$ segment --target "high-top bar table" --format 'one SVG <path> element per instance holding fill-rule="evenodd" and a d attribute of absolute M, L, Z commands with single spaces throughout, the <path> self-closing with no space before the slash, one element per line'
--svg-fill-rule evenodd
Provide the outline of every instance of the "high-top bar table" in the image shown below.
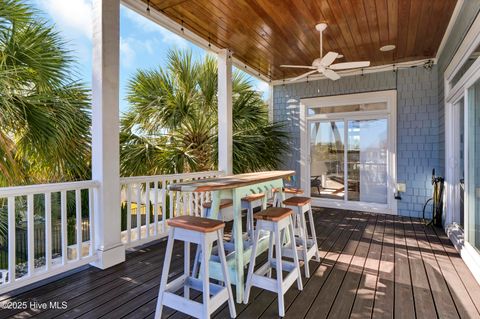
<path fill-rule="evenodd" d="M 233 199 L 233 218 L 234 252 L 227 256 L 227 262 L 229 267 L 231 283 L 236 285 L 236 301 L 240 303 L 243 299 L 244 287 L 244 267 L 249 263 L 251 251 L 251 246 L 244 247 L 241 211 L 241 198 L 253 193 L 267 193 L 273 189 L 277 189 L 280 197 L 280 203 L 282 203 L 284 198 L 283 187 L 283 179 L 290 176 L 294 175 L 295 171 L 270 171 L 266 172 L 260 172 L 234 175 L 174 184 L 169 185 L 169 190 L 183 192 L 211 192 L 212 200 L 212 208 L 211 218 L 217 218 L 219 213 L 220 199 Z M 222 280 L 222 274 L 219 261 L 212 258 L 209 264 L 211 278 Z M 263 237 L 259 242 L 259 254 L 268 248 L 268 237 Z M 266 201 L 264 201 L 264 206 L 266 205 Z"/>

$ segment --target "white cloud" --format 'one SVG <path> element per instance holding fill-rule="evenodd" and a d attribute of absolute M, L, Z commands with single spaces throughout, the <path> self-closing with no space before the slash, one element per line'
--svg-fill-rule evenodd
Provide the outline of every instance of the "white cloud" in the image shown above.
<path fill-rule="evenodd" d="M 135 47 L 133 43 L 131 38 L 120 38 L 120 63 L 124 66 L 128 68 L 132 66 L 133 66 L 135 58 L 135 52 L 133 48 Z"/>
<path fill-rule="evenodd" d="M 92 36 L 92 0 L 36 0 L 37 3 L 40 9 L 44 10 L 52 19 L 57 26 L 59 30 L 66 34 L 68 38 L 72 38 L 85 37 L 91 40 Z"/>
<path fill-rule="evenodd" d="M 256 91 L 265 92 L 263 93 L 269 92 L 270 88 L 268 83 L 260 80 L 257 80 L 255 84 L 255 89 Z"/>
<path fill-rule="evenodd" d="M 175 46 L 179 48 L 186 48 L 188 45 L 188 41 L 174 33 L 169 31 L 152 21 L 129 9 L 122 6 L 122 11 L 128 19 L 134 23 L 143 31 L 150 33 L 156 33 L 160 36 L 160 40 L 164 43 L 169 44 Z"/>
<path fill-rule="evenodd" d="M 142 53 L 146 52 L 152 56 L 155 52 L 155 46 L 157 41 L 153 39 L 141 40 L 131 37 L 120 37 L 120 63 L 125 67 L 129 68 L 134 66 L 134 63 L 137 53 Z"/>

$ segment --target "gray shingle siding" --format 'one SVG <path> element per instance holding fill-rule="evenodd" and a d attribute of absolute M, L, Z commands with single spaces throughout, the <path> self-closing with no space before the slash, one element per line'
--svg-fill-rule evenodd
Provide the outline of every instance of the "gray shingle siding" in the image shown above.
<path fill-rule="evenodd" d="M 431 195 L 431 187 L 430 183 L 431 169 L 442 167 L 440 152 L 444 141 L 439 139 L 439 129 L 440 113 L 438 105 L 438 77 L 436 65 L 430 70 L 421 67 L 398 70 L 398 74 L 392 71 L 342 77 L 339 81 L 322 80 L 274 86 L 273 99 L 273 115 L 274 121 L 284 121 L 290 136 L 290 151 L 284 158 L 284 168 L 293 169 L 300 173 L 300 166 L 299 161 L 300 151 L 299 107 L 300 99 L 311 97 L 358 93 L 384 90 L 397 89 L 397 181 L 407 183 L 407 191 L 397 205 L 399 214 L 407 216 L 420 216 L 424 201 Z"/>

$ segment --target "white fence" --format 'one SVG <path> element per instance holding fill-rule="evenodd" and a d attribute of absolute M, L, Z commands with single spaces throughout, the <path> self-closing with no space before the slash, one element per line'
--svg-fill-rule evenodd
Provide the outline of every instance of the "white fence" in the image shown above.
<path fill-rule="evenodd" d="M 121 178 L 122 194 L 122 240 L 127 248 L 140 245 L 145 243 L 162 237 L 166 235 L 166 220 L 171 217 L 182 215 L 200 215 L 202 211 L 204 201 L 210 200 L 210 193 L 180 193 L 167 190 L 169 184 L 215 177 L 223 175 L 223 172 L 218 171 L 165 175 Z"/>
<path fill-rule="evenodd" d="M 95 261 L 93 224 L 94 218 L 94 202 L 98 185 L 95 181 L 74 182 L 0 188 L 0 209 L 4 210 L 1 217 L 2 231 L 1 246 L 6 246 L 8 250 L 2 250 L 3 254 L 8 252 L 8 267 L 1 270 L 2 274 L 0 289 L 0 293 L 2 293 L 83 265 Z M 16 254 L 18 250 L 16 236 L 16 229 L 25 229 L 27 234 L 26 261 L 18 261 Z M 61 242 L 59 250 L 52 254 L 52 241 L 57 239 Z M 82 228 L 89 225 L 88 238 L 83 238 Z M 42 248 L 43 256 L 39 257 L 36 251 Z M 60 227 L 54 227 L 59 232 L 52 232 L 52 227 L 60 223 Z M 45 227 L 43 232 L 34 232 L 39 227 Z M 40 238 L 34 238 L 37 233 L 45 234 Z M 57 238 L 52 238 L 52 233 Z M 22 221 L 20 226 L 18 220 Z"/>
<path fill-rule="evenodd" d="M 95 261 L 97 257 L 94 247 L 94 208 L 99 184 L 94 181 L 75 182 L 0 188 L 0 294 L 55 275 Z M 200 215 L 205 201 L 210 200 L 210 193 L 181 193 L 168 190 L 168 185 L 174 183 L 223 176 L 223 172 L 212 171 L 208 172 L 121 178 L 122 209 L 118 216 L 122 219 L 121 237 L 126 249 L 161 238 L 166 235 L 166 220 L 171 217 L 182 215 Z"/>

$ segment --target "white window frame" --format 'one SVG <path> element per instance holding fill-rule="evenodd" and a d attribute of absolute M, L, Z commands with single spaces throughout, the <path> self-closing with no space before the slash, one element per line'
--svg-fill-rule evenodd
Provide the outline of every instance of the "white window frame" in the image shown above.
<path fill-rule="evenodd" d="M 305 191 L 307 196 L 310 196 L 310 158 L 309 123 L 321 120 L 348 120 L 367 119 L 386 118 L 388 122 L 388 142 L 389 146 L 387 163 L 387 171 L 388 175 L 387 184 L 387 204 L 359 202 L 312 197 L 312 201 L 315 206 L 384 213 L 397 215 L 397 201 L 394 197 L 396 190 L 396 148 L 397 150 L 396 141 L 397 136 L 396 132 L 397 114 L 396 110 L 397 106 L 397 94 L 396 90 L 387 90 L 372 92 L 300 99 L 300 136 L 301 148 L 300 167 L 300 183 Z M 308 108 L 362 104 L 367 103 L 386 103 L 388 107 L 384 110 L 366 111 L 307 115 Z"/>
<path fill-rule="evenodd" d="M 475 61 L 454 86 L 452 80 L 470 56 L 480 43 L 480 15 L 478 15 L 444 73 L 445 123 L 445 199 L 445 231 L 478 282 L 480 283 L 480 255 L 476 249 L 468 242 L 468 232 L 466 232 L 457 224 L 455 219 L 462 212 L 456 211 L 460 208 L 456 203 L 457 190 L 455 186 L 458 178 L 457 174 L 459 162 L 456 159 L 459 151 L 455 136 L 458 122 L 458 113 L 455 109 L 455 105 L 464 97 L 464 121 L 465 125 L 464 140 L 465 149 L 464 160 L 465 194 L 469 192 L 468 185 L 469 172 L 468 161 L 469 156 L 468 149 L 468 136 L 467 132 L 469 119 L 468 90 L 474 83 L 480 79 L 480 57 Z M 465 212 L 464 221 L 464 229 L 468 229 L 469 217 L 469 203 L 466 195 L 464 201 Z"/>

